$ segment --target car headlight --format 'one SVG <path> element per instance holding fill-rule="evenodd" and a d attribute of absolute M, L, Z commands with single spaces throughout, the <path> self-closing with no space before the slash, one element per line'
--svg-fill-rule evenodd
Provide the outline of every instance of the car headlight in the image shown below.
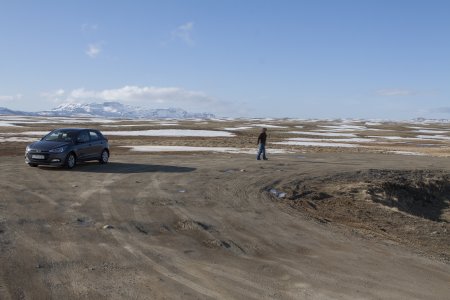
<path fill-rule="evenodd" d="M 26 148 L 26 152 L 29 152 L 31 148 L 30 149 L 30 145 L 27 145 Z"/>
<path fill-rule="evenodd" d="M 67 146 L 62 146 L 64 147 L 60 147 L 49 150 L 50 153 L 61 153 L 65 151 L 66 147 Z"/>

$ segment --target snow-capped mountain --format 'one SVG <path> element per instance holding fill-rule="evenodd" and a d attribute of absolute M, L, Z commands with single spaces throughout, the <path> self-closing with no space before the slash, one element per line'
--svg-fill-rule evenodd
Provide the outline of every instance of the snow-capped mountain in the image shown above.
<path fill-rule="evenodd" d="M 195 118 L 205 119 L 214 118 L 214 115 L 209 113 L 191 113 L 179 108 L 157 109 L 152 109 L 128 105 L 117 102 L 106 102 L 102 103 L 91 103 L 87 104 L 73 103 L 63 104 L 55 108 L 48 111 L 42 111 L 33 113 L 14 111 L 4 108 L 0 108 L 0 114 L 32 115 L 41 116 L 63 116 L 65 117 L 80 116 L 112 118 L 147 119 L 157 119 L 172 118 L 176 119 Z"/>

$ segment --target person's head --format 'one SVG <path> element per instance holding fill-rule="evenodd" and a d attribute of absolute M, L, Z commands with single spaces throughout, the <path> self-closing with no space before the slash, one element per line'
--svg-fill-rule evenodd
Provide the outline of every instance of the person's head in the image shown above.
<path fill-rule="evenodd" d="M 262 128 L 262 132 L 265 133 L 267 130 L 267 128 Z"/>

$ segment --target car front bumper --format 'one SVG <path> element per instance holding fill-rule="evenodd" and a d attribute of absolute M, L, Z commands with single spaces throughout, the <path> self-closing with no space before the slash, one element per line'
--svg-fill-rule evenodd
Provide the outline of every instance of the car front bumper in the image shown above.
<path fill-rule="evenodd" d="M 66 152 L 60 153 L 38 152 L 34 152 L 30 151 L 25 153 L 25 162 L 28 164 L 45 165 L 49 165 L 60 166 L 64 165 L 67 154 Z"/>

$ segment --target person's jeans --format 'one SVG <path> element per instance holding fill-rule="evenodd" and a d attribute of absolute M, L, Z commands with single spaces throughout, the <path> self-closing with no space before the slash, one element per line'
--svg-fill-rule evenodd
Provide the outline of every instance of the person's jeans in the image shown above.
<path fill-rule="evenodd" d="M 265 144 L 259 144 L 257 158 L 259 161 L 261 154 L 263 155 L 263 159 L 266 159 L 266 157 Z"/>

